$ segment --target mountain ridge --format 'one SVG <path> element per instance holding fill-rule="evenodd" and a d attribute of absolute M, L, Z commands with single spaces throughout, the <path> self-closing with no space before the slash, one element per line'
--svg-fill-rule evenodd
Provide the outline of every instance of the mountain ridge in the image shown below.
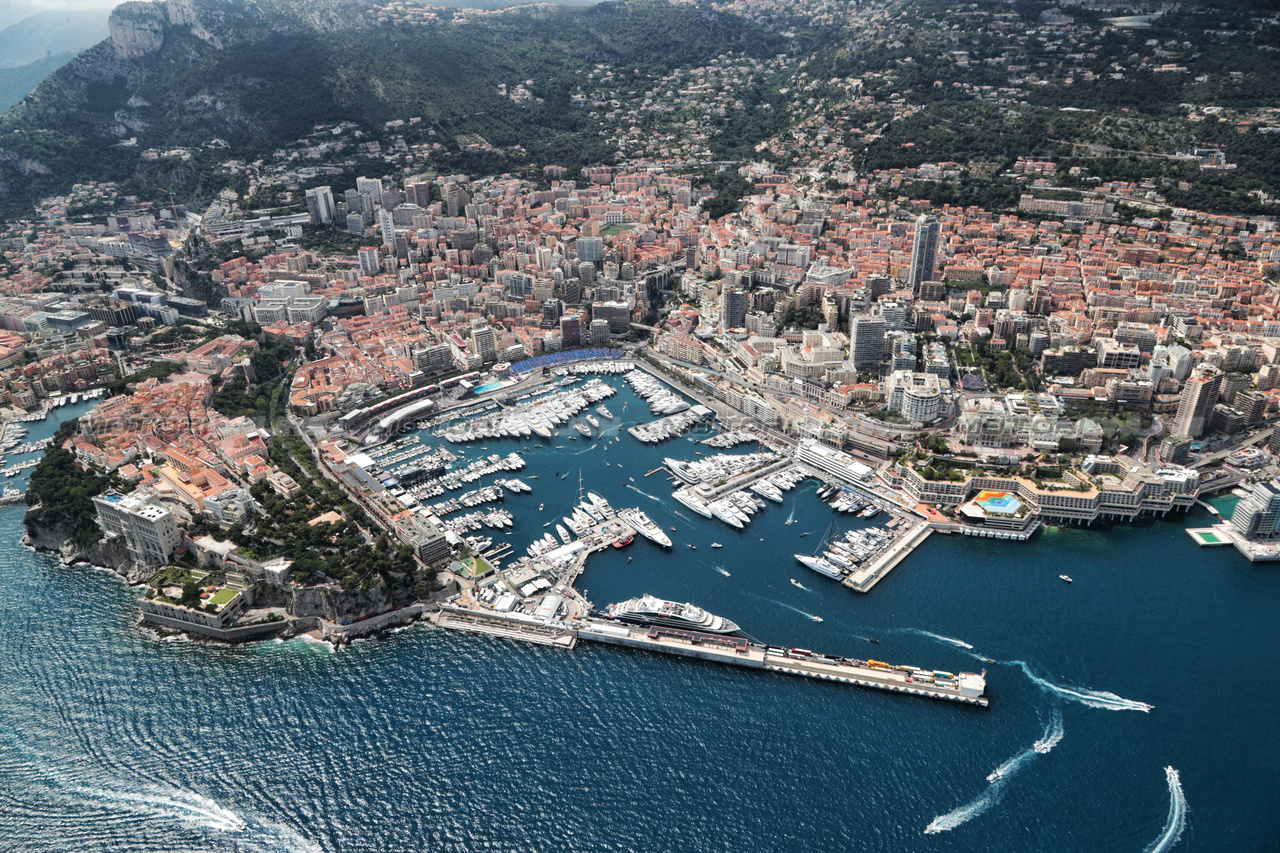
<path fill-rule="evenodd" d="M 606 156 L 569 102 L 575 73 L 596 63 L 609 63 L 636 77 L 731 51 L 760 56 L 786 49 L 781 38 L 738 17 L 701 7 L 635 0 L 579 7 L 539 4 L 492 12 L 435 8 L 426 24 L 389 22 L 385 7 L 372 2 L 327 0 L 165 0 L 123 3 L 111 14 L 111 38 L 89 49 L 49 77 L 0 120 L 0 204 L 10 211 L 75 180 L 127 180 L 138 171 L 139 149 L 227 145 L 231 156 L 257 157 L 312 132 L 316 125 L 348 121 L 369 129 L 393 119 L 419 117 L 447 140 L 478 133 L 496 145 L 528 150 L 530 157 L 600 162 Z M 528 83 L 535 96 L 518 103 L 504 93 L 504 86 Z"/>

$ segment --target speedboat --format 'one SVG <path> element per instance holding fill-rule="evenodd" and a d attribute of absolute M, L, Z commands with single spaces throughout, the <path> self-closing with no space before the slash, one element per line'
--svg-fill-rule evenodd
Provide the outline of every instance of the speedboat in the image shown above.
<path fill-rule="evenodd" d="M 1062 574 L 1058 576 L 1062 580 L 1067 583 L 1073 583 L 1073 579 L 1066 574 Z"/>

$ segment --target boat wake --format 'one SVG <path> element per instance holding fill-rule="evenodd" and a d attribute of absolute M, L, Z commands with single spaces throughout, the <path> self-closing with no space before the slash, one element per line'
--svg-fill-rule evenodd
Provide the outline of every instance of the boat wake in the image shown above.
<path fill-rule="evenodd" d="M 625 485 L 630 489 L 654 501 L 661 502 L 661 498 L 659 498 L 641 490 L 632 484 L 629 483 Z"/>
<path fill-rule="evenodd" d="M 806 592 L 812 593 L 814 591 L 801 583 L 797 581 L 792 581 L 793 585 Z"/>
<path fill-rule="evenodd" d="M 247 822 L 236 813 L 219 805 L 211 799 L 189 792 L 152 789 L 150 793 L 131 791 L 115 791 L 99 788 L 77 787 L 76 792 L 94 799 L 121 804 L 127 809 L 158 817 L 169 817 L 185 823 L 192 823 L 225 832 L 240 832 L 247 828 Z"/>
<path fill-rule="evenodd" d="M 1047 754 L 1061 741 L 1064 731 L 1060 705 L 1055 703 L 1048 723 L 1043 734 L 1033 746 L 1022 750 L 1001 764 L 987 778 L 989 786 L 970 802 L 933 819 L 924 830 L 924 834 L 936 834 L 954 829 L 980 816 L 1002 801 L 1006 788 L 1015 774 L 1039 755 Z"/>
<path fill-rule="evenodd" d="M 988 663 L 1019 667 L 1030 680 L 1044 691 L 1064 699 L 1093 708 L 1116 711 L 1138 711 L 1146 713 L 1154 709 L 1154 705 L 1139 701 L 1126 699 L 1108 691 L 1098 691 L 1085 688 L 1058 684 L 1036 674 L 1026 662 L 1018 660 L 1009 661 L 993 659 L 970 651 L 965 651 L 970 657 Z M 952 639 L 917 631 L 951 643 L 959 642 Z"/>
<path fill-rule="evenodd" d="M 972 650 L 974 647 L 966 642 L 928 631 L 919 629 L 907 629 L 912 633 L 924 636 L 965 649 Z"/>
<path fill-rule="evenodd" d="M 1042 737 L 1033 745 L 1033 749 L 1039 754 L 1048 754 L 1062 739 L 1064 735 L 1064 728 L 1061 707 L 1056 702 L 1052 709 L 1050 723 Z"/>
<path fill-rule="evenodd" d="M 1179 771 L 1168 765 L 1165 770 L 1170 793 L 1170 805 L 1165 827 L 1155 841 L 1145 849 L 1144 853 L 1163 853 L 1177 844 L 1185 829 L 1188 806 L 1180 782 Z"/>
<path fill-rule="evenodd" d="M 697 529 L 690 519 L 682 513 L 677 510 L 666 509 L 664 506 L 664 509 L 671 514 L 680 518 L 688 526 L 693 529 Z"/>
<path fill-rule="evenodd" d="M 799 608 L 775 600 L 753 595 L 756 598 L 790 610 L 811 620 L 817 622 L 824 621 L 822 617 L 807 612 Z"/>
<path fill-rule="evenodd" d="M 726 577 L 731 577 L 731 573 L 726 569 L 722 566 L 719 565 L 715 566 L 717 572 L 721 574 Z"/>
<path fill-rule="evenodd" d="M 1133 711 L 1150 712 L 1154 706 L 1147 703 L 1126 699 L 1108 691 L 1096 691 L 1085 688 L 1073 687 L 1056 684 L 1035 674 L 1025 662 L 1019 661 L 1001 662 L 1019 666 L 1028 678 L 1044 690 L 1068 700 L 1094 708 L 1117 711 Z"/>
<path fill-rule="evenodd" d="M 1001 776 L 971 802 L 952 811 L 934 818 L 923 831 L 926 836 L 952 830 L 981 815 L 1000 802 L 1003 796 L 1003 788 L 1007 781 L 1007 777 Z"/>

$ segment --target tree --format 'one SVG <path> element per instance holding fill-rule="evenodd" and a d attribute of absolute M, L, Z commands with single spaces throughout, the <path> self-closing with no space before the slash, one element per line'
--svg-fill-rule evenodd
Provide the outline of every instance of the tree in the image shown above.
<path fill-rule="evenodd" d="M 202 591 L 200 585 L 196 580 L 192 579 L 182 584 L 182 594 L 178 601 L 179 605 L 195 608 L 199 606 Z"/>

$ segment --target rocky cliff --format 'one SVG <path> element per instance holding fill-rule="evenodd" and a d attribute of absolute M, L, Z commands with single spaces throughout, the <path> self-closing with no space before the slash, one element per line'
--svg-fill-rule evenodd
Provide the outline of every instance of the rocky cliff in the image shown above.
<path fill-rule="evenodd" d="M 155 2 L 139 2 L 135 0 L 118 5 L 111 13 L 108 23 L 112 43 L 119 58 L 138 58 L 161 50 L 169 30 L 176 28 L 183 28 L 198 39 L 215 47 L 222 47 L 222 40 L 211 32 L 202 16 L 210 18 L 215 25 L 225 23 L 229 14 L 244 14 L 245 8 L 237 10 L 229 3 L 216 7 L 206 2 L 197 6 L 196 0 L 159 0 Z"/>
<path fill-rule="evenodd" d="M 386 585 L 382 584 L 369 590 L 342 591 L 323 587 L 308 587 L 295 590 L 289 611 L 296 617 L 318 616 L 323 619 L 340 624 L 360 619 L 389 610 L 395 605 Z"/>
<path fill-rule="evenodd" d="M 69 541 L 70 530 L 60 526 L 46 526 L 41 523 L 39 506 L 29 511 L 25 519 L 27 531 L 23 538 L 23 542 L 39 551 L 57 553 L 66 563 L 85 562 L 115 571 L 131 584 L 141 583 L 153 574 L 154 568 L 135 564 L 129 557 L 123 542 L 119 540 L 101 540 L 88 547 L 81 547 Z"/>
<path fill-rule="evenodd" d="M 124 59 L 140 58 L 160 51 L 169 35 L 178 30 L 189 33 L 207 44 L 220 49 L 225 43 L 301 30 L 328 32 L 365 25 L 361 4 L 323 0 L 264 0 L 257 2 L 250 0 L 132 0 L 115 7 L 108 21 L 112 44 L 118 56 Z"/>
<path fill-rule="evenodd" d="M 134 58 L 158 51 L 163 44 L 165 31 L 169 24 L 165 3 L 127 2 L 115 8 L 110 15 L 108 25 L 113 45 L 120 58 Z"/>

